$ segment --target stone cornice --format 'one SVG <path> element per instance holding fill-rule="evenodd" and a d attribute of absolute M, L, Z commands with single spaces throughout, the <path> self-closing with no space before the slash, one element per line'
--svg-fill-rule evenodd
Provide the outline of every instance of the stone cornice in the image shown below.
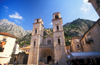
<path fill-rule="evenodd" d="M 44 24 L 43 26 L 42 22 L 37 22 L 39 23 L 32 23 L 34 24 L 32 25 L 41 23 L 44 28 Z"/>
<path fill-rule="evenodd" d="M 62 20 L 62 18 L 57 18 L 59 19 L 52 19 L 52 22 L 58 20 Z"/>
<path fill-rule="evenodd" d="M 34 34 L 36 35 L 31 35 L 34 36 L 40 35 L 42 38 L 43 36 L 39 34 Z"/>
<path fill-rule="evenodd" d="M 57 13 L 53 13 L 53 15 L 60 14 L 60 12 L 55 12 Z"/>

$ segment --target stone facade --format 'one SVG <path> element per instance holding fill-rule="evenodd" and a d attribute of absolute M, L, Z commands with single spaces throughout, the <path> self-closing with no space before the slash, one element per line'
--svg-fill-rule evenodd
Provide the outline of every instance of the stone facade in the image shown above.
<path fill-rule="evenodd" d="M 37 65 L 38 65 L 39 57 L 39 48 L 41 43 L 42 45 L 43 35 L 43 30 L 44 28 L 42 19 L 41 18 L 39 19 L 35 19 L 35 23 L 33 23 L 33 28 L 32 32 L 31 41 L 30 50 L 28 58 L 28 65 L 32 64 Z"/>
<path fill-rule="evenodd" d="M 55 55 L 54 60 L 54 64 L 57 64 L 58 62 L 58 65 L 66 65 L 67 56 L 65 52 L 66 47 L 65 49 L 66 46 L 65 45 L 65 41 L 63 28 L 62 23 L 63 25 L 62 19 L 59 12 L 55 13 L 53 15 L 53 21 L 52 19 L 53 25 L 53 31 L 54 45 L 54 57 Z"/>
<path fill-rule="evenodd" d="M 12 35 L 8 33 L 0 32 L 0 64 L 5 64 L 10 62 L 11 57 L 15 43 L 16 39 L 17 38 Z"/>
<path fill-rule="evenodd" d="M 91 28 L 84 34 L 81 40 L 81 44 L 84 52 L 96 52 L 94 51 L 100 52 L 100 19 L 98 19 L 97 22 L 95 22 Z"/>
<path fill-rule="evenodd" d="M 82 48 L 80 43 L 81 37 L 74 37 L 73 39 L 72 37 L 71 44 L 71 52 L 82 52 Z"/>
<path fill-rule="evenodd" d="M 56 13 L 55 14 L 54 12 L 52 21 L 53 23 L 53 37 L 51 36 L 49 36 L 44 39 L 43 38 L 43 28 L 44 30 L 43 22 L 41 18 L 35 20 L 35 23 L 33 23 L 33 28 L 31 40 L 30 50 L 28 60 L 28 65 L 32 64 L 37 65 L 42 64 L 40 63 L 55 65 L 55 64 L 62 65 L 66 65 L 67 57 L 66 50 L 65 52 L 66 47 L 65 44 L 64 33 L 62 23 L 62 19 L 59 12 Z"/>
<path fill-rule="evenodd" d="M 90 2 L 93 6 L 95 10 L 99 16 L 100 18 L 100 0 L 88 0 L 88 2 Z"/>

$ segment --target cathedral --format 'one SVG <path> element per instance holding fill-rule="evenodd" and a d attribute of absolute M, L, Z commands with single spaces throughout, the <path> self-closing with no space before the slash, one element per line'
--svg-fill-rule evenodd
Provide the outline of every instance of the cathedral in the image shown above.
<path fill-rule="evenodd" d="M 30 50 L 28 58 L 28 63 L 26 64 L 31 65 L 29 64 L 36 65 L 41 65 L 41 63 L 48 64 L 50 65 L 51 62 L 51 65 L 67 65 L 66 60 L 67 62 L 67 55 L 65 49 L 66 46 L 65 45 L 64 33 L 62 24 L 63 24 L 61 16 L 59 12 L 55 12 L 57 13 L 53 13 L 53 17 L 52 21 L 53 25 L 53 36 L 49 36 L 44 39 L 43 38 L 43 31 L 44 27 L 43 24 L 43 20 L 41 18 L 37 19 L 35 19 L 35 23 L 33 23 L 33 27 L 31 39 Z"/>

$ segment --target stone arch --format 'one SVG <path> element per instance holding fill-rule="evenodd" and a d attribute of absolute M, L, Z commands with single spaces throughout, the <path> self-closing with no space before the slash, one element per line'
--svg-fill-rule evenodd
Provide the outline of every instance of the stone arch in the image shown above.
<path fill-rule="evenodd" d="M 54 57 L 54 51 L 50 48 L 45 48 L 41 50 L 40 53 L 39 58 L 39 62 L 45 62 L 43 63 L 48 64 L 51 60 L 53 63 Z"/>
<path fill-rule="evenodd" d="M 55 15 L 55 19 L 58 19 L 59 18 L 58 15 Z"/>

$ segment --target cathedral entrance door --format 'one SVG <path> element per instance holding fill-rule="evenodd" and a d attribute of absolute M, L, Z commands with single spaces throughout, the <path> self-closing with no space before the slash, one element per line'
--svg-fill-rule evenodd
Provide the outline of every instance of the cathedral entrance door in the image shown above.
<path fill-rule="evenodd" d="M 40 62 L 44 62 L 45 64 L 49 64 L 50 60 L 53 64 L 53 61 L 51 60 L 54 60 L 54 53 L 52 49 L 50 48 L 44 48 L 40 51 L 39 58 L 40 56 L 39 61 Z"/>
<path fill-rule="evenodd" d="M 47 56 L 47 61 L 48 65 L 50 60 L 51 60 L 51 56 Z"/>

